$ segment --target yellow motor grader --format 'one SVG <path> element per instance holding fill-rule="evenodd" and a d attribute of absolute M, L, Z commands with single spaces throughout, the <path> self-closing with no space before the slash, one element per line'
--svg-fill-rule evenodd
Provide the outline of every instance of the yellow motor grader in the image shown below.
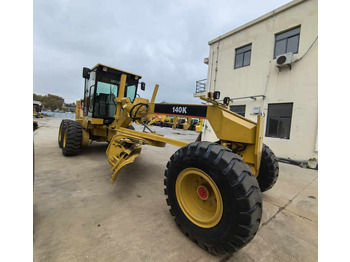
<path fill-rule="evenodd" d="M 33 117 L 39 118 L 43 118 L 43 115 L 41 114 L 42 106 L 41 102 L 39 101 L 33 101 Z"/>
<path fill-rule="evenodd" d="M 165 115 L 154 115 L 153 119 L 149 122 L 148 121 L 147 125 L 155 125 L 163 127 L 166 126 L 166 123 L 172 120 L 167 116 Z"/>
<path fill-rule="evenodd" d="M 195 131 L 197 132 L 201 132 L 203 127 L 203 119 L 198 120 L 200 121 L 195 125 Z"/>
<path fill-rule="evenodd" d="M 147 125 L 156 125 L 162 120 L 162 116 L 159 116 L 155 115 L 152 119 L 152 120 L 147 123 Z"/>
<path fill-rule="evenodd" d="M 62 120 L 59 130 L 58 143 L 64 156 L 77 155 L 91 140 L 109 142 L 106 152 L 108 160 L 112 167 L 111 184 L 116 180 L 122 167 L 133 162 L 135 158 L 139 156 L 143 145 L 163 147 L 168 143 L 180 147 L 172 156 L 165 167 L 164 180 L 166 201 L 170 208 L 170 212 L 182 232 L 199 246 L 213 254 L 219 255 L 228 254 L 240 249 L 253 239 L 259 227 L 262 214 L 262 203 L 261 192 L 272 188 L 278 178 L 278 162 L 272 151 L 263 144 L 263 117 L 259 116 L 256 123 L 228 110 L 229 98 L 224 98 L 224 103 L 217 102 L 220 96 L 219 92 L 209 93 L 201 98 L 208 105 L 173 104 L 155 103 L 158 85 L 155 86 L 151 100 L 136 96 L 139 84 L 141 85 L 141 90 L 145 90 L 145 83 L 139 83 L 141 76 L 101 64 L 98 64 L 92 68 L 83 68 L 83 76 L 85 80 L 84 99 L 76 102 L 76 120 Z M 153 131 L 147 124 L 154 115 L 162 115 L 208 119 L 219 141 L 215 142 L 197 141 L 190 143 L 168 138 Z M 143 132 L 134 130 L 132 122 L 144 125 Z"/>

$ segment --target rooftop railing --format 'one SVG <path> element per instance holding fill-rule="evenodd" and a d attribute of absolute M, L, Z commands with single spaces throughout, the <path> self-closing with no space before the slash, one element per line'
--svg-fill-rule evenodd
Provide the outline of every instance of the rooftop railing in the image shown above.
<path fill-rule="evenodd" d="M 196 81 L 196 88 L 195 93 L 199 93 L 204 92 L 206 91 L 206 87 L 207 79 L 202 79 L 204 80 L 200 80 Z"/>

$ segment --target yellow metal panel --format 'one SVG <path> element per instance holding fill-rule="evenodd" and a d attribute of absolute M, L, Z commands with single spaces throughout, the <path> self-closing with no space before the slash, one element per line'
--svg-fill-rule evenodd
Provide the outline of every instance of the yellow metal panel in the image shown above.
<path fill-rule="evenodd" d="M 119 120 L 121 113 L 122 103 L 123 102 L 122 100 L 124 97 L 125 86 L 126 82 L 126 77 L 128 77 L 124 74 L 122 74 L 120 82 L 119 90 L 118 95 L 119 96 L 115 99 L 117 103 L 116 108 L 116 112 L 115 119 L 118 120 Z M 118 121 L 117 125 L 121 126 L 120 125 L 119 121 Z"/>
<path fill-rule="evenodd" d="M 243 143 L 254 144 L 255 142 L 256 123 L 238 115 L 230 111 L 214 106 L 208 106 L 207 113 L 207 118 L 214 130 L 217 137 L 222 140 L 235 141 Z"/>
<path fill-rule="evenodd" d="M 259 115 L 257 121 L 257 128 L 255 146 L 255 153 L 257 172 L 260 168 L 260 165 L 262 152 L 263 142 L 263 135 L 265 119 L 264 117 Z"/>
<path fill-rule="evenodd" d="M 91 118 L 91 124 L 98 125 L 103 125 L 103 119 L 101 118 Z"/>
<path fill-rule="evenodd" d="M 83 126 L 83 119 L 76 119 L 75 121 L 79 123 Z"/>
<path fill-rule="evenodd" d="M 87 130 L 83 129 L 82 136 L 82 146 L 88 146 L 89 141 L 90 137 L 89 132 Z"/>
<path fill-rule="evenodd" d="M 195 127 L 195 131 L 197 132 L 201 132 L 203 127 L 203 119 L 200 119 L 199 122 Z"/>
<path fill-rule="evenodd" d="M 104 126 L 100 127 L 96 126 L 98 127 L 95 126 L 94 128 L 90 129 L 91 133 L 95 136 L 99 136 L 100 138 L 104 138 L 100 140 L 104 141 L 107 140 L 107 128 Z"/>
<path fill-rule="evenodd" d="M 76 102 L 75 115 L 75 119 L 76 121 L 81 120 L 82 122 L 83 115 L 83 111 L 81 107 L 81 101 L 79 100 L 77 101 Z"/>
<path fill-rule="evenodd" d="M 159 86 L 157 83 L 155 86 L 151 100 L 151 103 L 154 103 L 155 101 L 156 96 L 158 91 Z"/>
<path fill-rule="evenodd" d="M 156 142 L 160 142 L 167 143 L 180 147 L 182 147 L 190 143 L 186 142 L 169 138 L 167 138 L 161 135 L 154 133 L 148 133 L 132 130 L 124 128 L 120 127 L 122 128 L 117 129 L 117 135 L 119 135 L 121 133 L 129 135 L 140 139 L 140 140 L 144 139 Z"/>

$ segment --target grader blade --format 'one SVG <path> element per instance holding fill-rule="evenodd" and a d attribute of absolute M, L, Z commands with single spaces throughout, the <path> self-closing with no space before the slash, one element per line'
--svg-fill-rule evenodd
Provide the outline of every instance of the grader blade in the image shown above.
<path fill-rule="evenodd" d="M 121 127 L 117 129 L 117 133 L 112 139 L 106 151 L 106 153 L 109 162 L 112 166 L 111 172 L 113 172 L 111 180 L 112 184 L 118 178 L 121 168 L 128 164 L 133 162 L 140 154 L 142 145 L 150 145 L 160 147 L 165 147 L 166 143 L 178 146 L 184 146 L 189 143 L 173 139 L 167 138 L 161 135 L 152 133 L 146 133 L 125 128 Z"/>
<path fill-rule="evenodd" d="M 129 153 L 125 153 L 118 159 L 116 156 L 114 157 L 115 163 L 110 171 L 111 172 L 113 172 L 112 176 L 110 180 L 110 181 L 112 185 L 119 176 L 120 172 L 119 172 L 124 166 L 133 162 L 134 162 L 135 158 L 139 156 L 141 152 L 141 146 L 136 146 L 133 151 L 132 151 Z"/>

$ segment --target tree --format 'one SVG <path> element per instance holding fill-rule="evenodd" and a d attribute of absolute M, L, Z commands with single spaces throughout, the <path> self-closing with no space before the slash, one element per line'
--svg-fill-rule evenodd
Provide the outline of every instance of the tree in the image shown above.
<path fill-rule="evenodd" d="M 74 101 L 73 103 L 65 103 L 63 104 L 67 107 L 74 107 L 74 109 L 76 105 Z"/>
<path fill-rule="evenodd" d="M 62 109 L 64 103 L 64 99 L 61 97 L 55 95 L 49 94 L 47 95 L 45 95 L 42 101 L 41 101 L 44 107 L 47 108 L 51 109 L 51 111 L 53 111 L 57 109 L 63 110 Z"/>
<path fill-rule="evenodd" d="M 33 95 L 33 99 L 34 101 L 38 101 L 42 102 L 44 98 L 44 96 L 35 94 L 34 92 Z"/>
<path fill-rule="evenodd" d="M 62 109 L 66 112 L 75 112 L 75 108 L 76 106 L 75 102 L 71 103 L 64 103 L 64 108 Z"/>

